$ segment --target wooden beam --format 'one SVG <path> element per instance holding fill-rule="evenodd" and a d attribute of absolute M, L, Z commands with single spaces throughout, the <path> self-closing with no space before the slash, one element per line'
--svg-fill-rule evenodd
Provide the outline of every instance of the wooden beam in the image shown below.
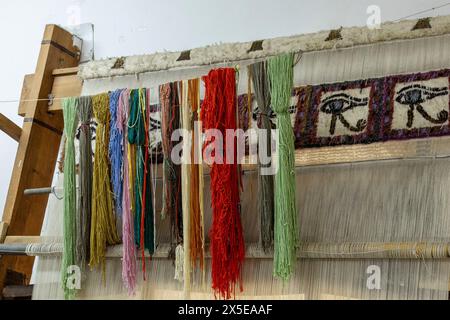
<path fill-rule="evenodd" d="M 34 77 L 34 74 L 27 74 L 29 75 L 25 75 L 23 82 L 21 96 L 21 100 L 19 103 L 18 114 L 23 117 L 25 117 L 27 110 L 28 105 L 26 102 L 30 97 L 30 92 L 32 85 Z"/>
<path fill-rule="evenodd" d="M 53 73 L 55 69 L 77 67 L 79 60 L 79 51 L 73 44 L 73 36 L 65 30 L 55 25 L 46 25 L 36 69 L 30 84 L 26 79 L 28 88 L 23 90 L 28 93 L 27 100 L 19 108 L 25 112 L 24 123 L 13 170 L 3 215 L 3 220 L 9 225 L 7 235 L 12 236 L 28 235 L 32 236 L 40 234 L 42 224 L 47 204 L 48 194 L 31 198 L 23 195 L 25 189 L 47 186 L 51 184 L 57 159 L 63 128 L 62 112 L 55 113 L 49 112 L 48 102 L 42 99 L 47 99 L 53 89 L 55 77 Z M 2 257 L 0 261 L 0 291 L 3 287 L 5 273 L 9 269 L 24 273 L 30 279 L 34 258 L 26 257 Z"/>
<path fill-rule="evenodd" d="M 6 236 L 4 240 L 4 244 L 27 244 L 40 243 L 45 239 L 39 236 Z"/>
<path fill-rule="evenodd" d="M 3 243 L 5 240 L 8 227 L 8 224 L 6 222 L 0 221 L 0 243 Z"/>
<path fill-rule="evenodd" d="M 52 74 L 55 76 L 62 76 L 73 75 L 77 75 L 78 73 L 79 68 L 77 67 L 74 67 L 70 68 L 65 68 L 57 69 L 53 70 Z"/>
<path fill-rule="evenodd" d="M 0 130 L 1 130 L 13 139 L 18 142 L 20 141 L 20 137 L 22 132 L 22 129 L 12 121 L 0 112 Z"/>
<path fill-rule="evenodd" d="M 69 97 L 80 96 L 82 87 L 82 80 L 78 77 L 76 73 L 74 74 L 66 73 L 68 74 L 59 74 L 54 78 L 54 82 L 52 90 L 52 94 L 55 99 L 48 109 L 51 113 L 52 112 L 62 111 L 62 102 L 61 98 Z"/>

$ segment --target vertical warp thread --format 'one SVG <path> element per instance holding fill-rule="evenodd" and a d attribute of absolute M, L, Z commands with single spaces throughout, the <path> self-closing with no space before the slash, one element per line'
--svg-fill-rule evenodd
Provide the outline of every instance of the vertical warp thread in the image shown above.
<path fill-rule="evenodd" d="M 274 275 L 282 279 L 287 280 L 291 275 L 294 269 L 296 262 L 296 248 L 298 244 L 298 228 L 295 198 L 295 169 L 294 136 L 291 123 L 289 111 L 291 97 L 293 85 L 293 54 L 283 54 L 268 60 L 268 72 L 270 83 L 272 107 L 277 116 L 278 142 L 278 170 L 276 174 L 274 187 L 275 213 L 274 240 Z"/>
<path fill-rule="evenodd" d="M 209 234 L 210 238 L 212 262 L 212 287 L 215 293 L 225 299 L 230 299 L 235 293 L 235 286 L 239 283 L 242 292 L 242 285 L 241 270 L 245 255 L 245 250 L 242 226 L 240 217 L 239 180 L 238 174 L 236 138 L 234 140 L 234 146 L 229 146 L 225 137 L 222 150 L 217 149 L 216 140 L 206 134 L 206 147 L 212 143 L 215 159 L 211 169 L 211 200 L 213 212 L 212 226 Z M 214 129 L 220 131 L 224 138 L 226 134 L 226 129 L 237 130 L 236 107 L 236 79 L 235 70 L 230 68 L 212 70 L 203 79 L 206 89 L 205 98 L 202 105 L 201 119 L 205 130 Z M 220 162 L 221 154 L 223 152 L 223 163 Z"/>
<path fill-rule="evenodd" d="M 77 263 L 76 252 L 76 239 L 77 235 L 76 224 L 76 186 L 75 163 L 75 147 L 74 142 L 76 130 L 78 122 L 77 111 L 77 98 L 68 98 L 63 100 L 64 134 L 66 138 L 64 169 L 64 222 L 63 226 L 64 236 L 64 245 L 62 263 L 62 283 L 64 291 L 64 295 L 65 299 L 73 299 L 75 295 L 75 289 L 71 288 L 68 282 L 68 275 L 71 274 L 69 268 Z"/>
<path fill-rule="evenodd" d="M 110 102 L 110 124 L 109 147 L 109 158 L 111 166 L 111 182 L 113 194 L 114 207 L 118 226 L 118 230 L 120 230 L 122 215 L 122 198 L 123 186 L 122 175 L 123 145 L 122 147 L 123 139 L 122 134 L 118 127 L 117 117 L 119 100 L 122 90 L 117 90 L 109 94 Z"/>
<path fill-rule="evenodd" d="M 258 194 L 259 198 L 258 205 L 258 211 L 261 223 L 260 230 L 261 243 L 264 251 L 269 251 L 273 246 L 274 220 L 274 192 L 273 187 L 274 183 L 272 175 L 265 174 L 261 174 L 261 168 L 271 168 L 271 163 L 265 164 L 261 164 L 261 144 L 259 144 L 258 171 Z M 265 147 L 267 154 L 264 154 L 265 157 L 271 157 L 271 122 L 269 117 L 271 100 L 270 91 L 270 87 L 268 82 L 266 62 L 259 62 L 249 66 L 249 68 L 253 83 L 256 98 L 259 111 L 258 118 L 259 136 L 264 136 L 266 140 Z"/>
<path fill-rule="evenodd" d="M 190 182 L 190 217 L 189 228 L 190 254 L 191 266 L 194 270 L 198 264 L 200 269 L 204 270 L 204 228 L 199 194 L 204 191 L 199 189 L 200 185 L 200 178 L 199 173 L 201 164 L 198 163 L 199 157 L 199 151 L 201 151 L 201 145 L 197 139 L 201 134 L 198 127 L 200 99 L 200 79 L 193 79 L 188 81 L 188 103 L 190 107 L 190 114 L 191 118 L 190 123 L 190 130 L 192 130 L 191 139 L 192 142 L 191 147 Z"/>
<path fill-rule="evenodd" d="M 77 225 L 78 239 L 77 248 L 79 251 L 78 256 L 81 258 L 79 264 L 83 272 L 86 264 L 89 260 L 90 252 L 90 235 L 91 221 L 92 199 L 92 177 L 93 173 L 92 152 L 92 134 L 91 129 L 92 107 L 91 97 L 86 96 L 78 98 L 78 115 L 80 122 L 79 149 L 79 180 L 78 215 L 81 224 Z"/>
<path fill-rule="evenodd" d="M 122 136 L 123 152 L 123 181 L 122 204 L 122 230 L 123 248 L 122 271 L 122 279 L 129 295 L 134 295 L 136 291 L 136 276 L 137 272 L 136 265 L 136 254 L 133 217 L 131 205 L 130 192 L 131 185 L 129 172 L 130 170 L 128 161 L 130 154 L 128 138 L 128 125 L 129 107 L 130 91 L 126 89 L 121 92 L 119 100 L 117 115 L 117 127 Z"/>
<path fill-rule="evenodd" d="M 110 117 L 109 112 L 109 98 L 108 94 L 101 94 L 92 97 L 93 113 L 98 123 L 97 130 L 94 160 L 92 200 L 91 242 L 91 247 L 90 266 L 95 267 L 101 264 L 103 271 L 103 275 L 105 275 L 105 262 L 106 246 L 120 243 L 120 239 L 117 231 L 110 185 L 110 178 L 108 158 L 107 141 L 109 134 L 108 126 Z"/>

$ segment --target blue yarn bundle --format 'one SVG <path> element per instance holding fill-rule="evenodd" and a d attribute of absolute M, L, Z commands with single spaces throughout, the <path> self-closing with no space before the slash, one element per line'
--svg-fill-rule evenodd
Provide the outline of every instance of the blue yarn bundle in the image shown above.
<path fill-rule="evenodd" d="M 122 90 L 117 90 L 110 93 L 110 125 L 109 148 L 109 156 L 111 167 L 111 178 L 114 201 L 115 212 L 120 221 L 122 214 L 122 205 L 123 183 L 122 169 L 123 157 L 123 136 L 117 124 L 117 112 L 120 96 Z"/>

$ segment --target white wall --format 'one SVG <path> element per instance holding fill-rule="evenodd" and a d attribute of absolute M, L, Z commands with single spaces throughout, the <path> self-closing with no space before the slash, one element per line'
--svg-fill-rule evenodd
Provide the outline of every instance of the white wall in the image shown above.
<path fill-rule="evenodd" d="M 71 25 L 74 21 L 82 23 L 90 22 L 95 24 L 95 58 L 149 53 L 166 50 L 181 50 L 221 42 L 246 41 L 311 32 L 343 26 L 365 25 L 368 17 L 366 10 L 368 6 L 374 4 L 380 7 L 382 21 L 395 20 L 416 12 L 443 4 L 443 0 L 285 0 L 129 0 L 122 1 L 111 0 L 1 0 L 0 5 L 0 32 L 2 45 L 0 52 L 0 101 L 19 99 L 23 77 L 26 73 L 33 73 L 45 24 L 53 23 L 63 25 Z M 18 145 L 0 131 L 0 217 L 4 205 L 17 147 Z M 22 119 L 16 115 L 18 103 L 0 103 L 0 111 L 21 125 Z M 416 16 L 418 17 L 450 14 L 450 6 Z"/>

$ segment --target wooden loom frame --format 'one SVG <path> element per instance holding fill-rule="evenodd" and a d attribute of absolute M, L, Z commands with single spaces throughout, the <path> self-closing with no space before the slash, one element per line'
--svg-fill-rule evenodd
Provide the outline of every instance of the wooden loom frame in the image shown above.
<path fill-rule="evenodd" d="M 51 184 L 58 155 L 63 128 L 62 107 L 59 99 L 68 96 L 77 96 L 81 95 L 82 81 L 78 76 L 79 49 L 73 45 L 73 35 L 55 25 L 46 25 L 35 74 L 25 75 L 18 114 L 24 117 L 24 123 L 22 129 L 0 113 L 0 129 L 19 143 L 2 220 L 0 224 L 0 244 L 24 244 L 40 242 L 40 234 L 49 195 L 42 195 L 27 197 L 23 194 L 26 189 L 47 187 Z M 450 154 L 450 137 L 442 137 L 429 140 L 388 141 L 366 145 L 358 145 L 327 147 L 296 151 L 296 166 L 320 165 L 421 157 L 420 150 L 425 149 L 438 156 Z M 25 256 L 5 256 L 0 256 L 0 296 L 5 283 L 5 277 L 8 269 L 24 274 L 29 282 L 31 275 L 34 258 Z M 243 165 L 244 170 L 254 170 L 254 165 Z M 383 244 L 388 246 L 393 244 Z"/>
<path fill-rule="evenodd" d="M 24 196 L 24 189 L 51 185 L 63 130 L 63 119 L 59 100 L 54 100 L 50 97 L 78 96 L 81 92 L 82 82 L 77 76 L 80 53 L 80 49 L 74 46 L 73 35 L 67 31 L 55 25 L 46 25 L 35 72 L 25 76 L 18 110 L 18 114 L 24 117 L 23 128 L 19 127 L 2 115 L 0 115 L 0 128 L 19 143 L 2 219 L 0 223 L 0 243 L 4 243 L 10 236 L 36 236 L 40 234 L 49 195 L 44 195 L 28 198 Z M 34 257 L 0 256 L 0 297 L 5 285 L 7 271 L 11 270 L 24 275 L 28 284 L 30 279 L 34 261 Z"/>

